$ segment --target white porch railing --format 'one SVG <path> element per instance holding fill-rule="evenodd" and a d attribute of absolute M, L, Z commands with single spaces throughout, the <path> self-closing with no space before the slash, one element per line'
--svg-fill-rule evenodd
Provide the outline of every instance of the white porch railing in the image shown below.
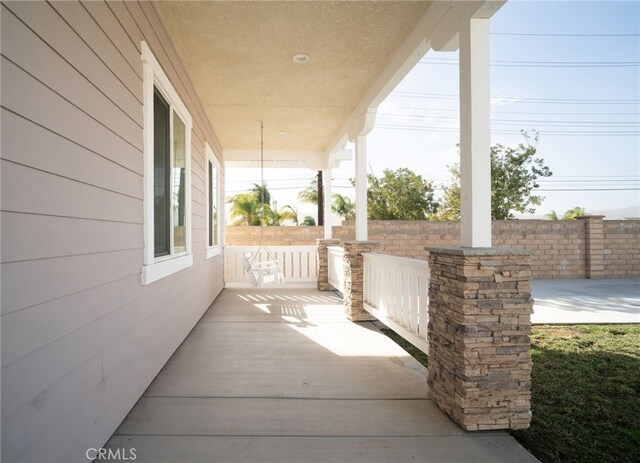
<path fill-rule="evenodd" d="M 419 260 L 374 253 L 364 253 L 364 308 L 379 320 L 388 326 L 424 352 L 428 353 L 427 333 L 429 269 L 428 262 Z"/>
<path fill-rule="evenodd" d="M 268 246 L 269 250 L 278 263 L 285 279 L 284 286 L 305 287 L 315 287 L 317 283 L 317 246 Z M 251 287 L 249 276 L 245 270 L 244 259 L 246 254 L 254 254 L 260 246 L 225 246 L 225 282 L 228 287 Z M 263 248 L 257 258 L 257 262 L 264 262 L 268 260 L 266 252 Z"/>
<path fill-rule="evenodd" d="M 344 294 L 344 248 L 337 246 L 327 246 L 328 258 L 328 280 L 329 284 L 339 291 Z"/>

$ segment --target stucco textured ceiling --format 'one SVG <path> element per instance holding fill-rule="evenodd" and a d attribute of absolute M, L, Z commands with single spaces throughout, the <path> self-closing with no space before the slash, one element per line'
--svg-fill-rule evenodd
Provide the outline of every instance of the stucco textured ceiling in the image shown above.
<path fill-rule="evenodd" d="M 269 1 L 247 2 L 176 2 L 163 1 L 155 3 L 177 48 L 224 149 L 259 149 L 259 121 L 265 123 L 265 148 L 283 150 L 324 150 L 375 79 L 382 71 L 396 50 L 424 14 L 429 5 L 427 1 L 367 2 L 317 1 L 277 2 Z M 307 53 L 311 59 L 307 65 L 293 64 L 291 56 L 298 53 Z M 281 131 L 289 132 L 287 136 L 279 135 Z"/>

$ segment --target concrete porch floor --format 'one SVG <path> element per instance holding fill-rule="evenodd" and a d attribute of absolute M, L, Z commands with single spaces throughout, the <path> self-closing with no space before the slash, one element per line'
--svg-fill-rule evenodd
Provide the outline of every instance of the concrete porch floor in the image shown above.
<path fill-rule="evenodd" d="M 135 448 L 138 462 L 406 462 L 536 462 L 535 458 L 505 432 L 464 433 L 427 396 L 426 369 L 370 323 L 351 323 L 342 315 L 342 301 L 331 293 L 312 290 L 289 290 L 276 288 L 224 290 L 165 366 L 107 444 L 107 449 Z"/>

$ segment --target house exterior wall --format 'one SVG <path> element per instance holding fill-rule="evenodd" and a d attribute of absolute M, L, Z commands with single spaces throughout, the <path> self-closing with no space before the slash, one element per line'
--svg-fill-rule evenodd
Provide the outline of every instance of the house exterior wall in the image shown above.
<path fill-rule="evenodd" d="M 218 141 L 153 4 L 146 2 L 2 2 L 2 65 L 2 461 L 84 461 L 86 449 L 103 445 L 223 287 L 223 256 L 205 259 L 205 140 L 220 154 Z M 144 287 L 141 283 L 143 256 L 143 99 L 141 43 L 145 40 L 193 117 L 191 178 L 193 266 Z"/>
<path fill-rule="evenodd" d="M 533 277 L 538 279 L 569 278 L 586 278 L 586 242 L 584 221 L 515 220 L 511 221 L 494 221 L 492 225 L 493 246 L 510 248 L 525 249 L 531 252 L 531 269 Z M 454 247 L 459 245 L 459 222 L 451 221 L 442 222 L 432 221 L 383 221 L 369 220 L 369 239 L 381 243 L 380 252 L 395 255 L 425 260 L 429 257 L 424 247 Z M 610 221 L 604 220 L 604 278 L 640 278 L 640 220 Z M 323 238 L 322 227 L 271 227 L 264 230 L 263 243 L 269 245 L 315 245 L 315 238 Z M 226 233 L 228 245 L 256 245 L 260 243 L 259 227 L 240 227 L 228 226 Z M 354 224 L 345 223 L 341 226 L 333 226 L 333 238 L 345 241 L 355 239 Z"/>

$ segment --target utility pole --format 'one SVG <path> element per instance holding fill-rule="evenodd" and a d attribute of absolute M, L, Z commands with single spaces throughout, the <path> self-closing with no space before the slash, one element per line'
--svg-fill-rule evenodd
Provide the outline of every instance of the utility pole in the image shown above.
<path fill-rule="evenodd" d="M 324 226 L 324 204 L 323 183 L 323 179 L 322 170 L 319 170 L 317 176 L 317 189 L 318 187 L 317 196 L 318 199 L 317 204 L 318 208 L 317 212 L 318 220 L 317 226 Z"/>

